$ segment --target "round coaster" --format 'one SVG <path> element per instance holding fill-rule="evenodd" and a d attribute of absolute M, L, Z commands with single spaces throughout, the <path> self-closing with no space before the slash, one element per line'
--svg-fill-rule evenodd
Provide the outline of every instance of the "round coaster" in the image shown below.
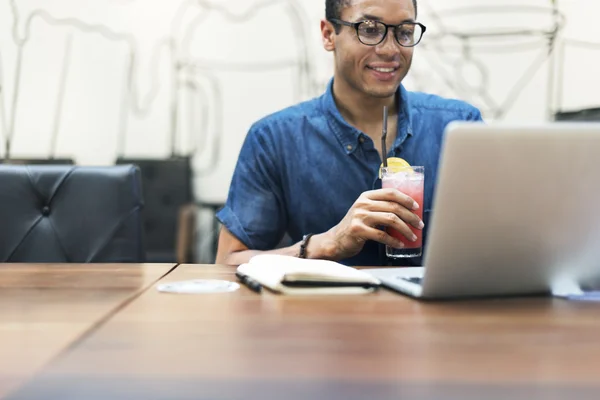
<path fill-rule="evenodd" d="M 182 281 L 165 283 L 157 285 L 157 290 L 161 292 L 170 293 L 192 294 L 221 293 L 232 292 L 237 290 L 241 287 L 238 283 L 221 280 L 190 280 L 186 281 Z"/>

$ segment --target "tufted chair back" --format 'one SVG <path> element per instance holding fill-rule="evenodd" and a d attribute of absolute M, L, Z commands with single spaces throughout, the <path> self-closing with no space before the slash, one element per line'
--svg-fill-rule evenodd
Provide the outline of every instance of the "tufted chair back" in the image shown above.
<path fill-rule="evenodd" d="M 0 262 L 71 262 L 76 263 L 143 262 L 143 251 L 141 211 L 143 203 L 139 168 L 129 165 L 102 167 L 80 167 L 65 165 L 32 165 L 26 166 L 0 165 Z"/>

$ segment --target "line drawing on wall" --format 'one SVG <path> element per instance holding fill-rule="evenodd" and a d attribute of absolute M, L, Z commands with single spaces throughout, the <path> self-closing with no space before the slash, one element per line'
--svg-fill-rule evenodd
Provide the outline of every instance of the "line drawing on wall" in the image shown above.
<path fill-rule="evenodd" d="M 436 29 L 424 44 L 425 56 L 431 68 L 457 97 L 472 102 L 480 108 L 487 117 L 494 119 L 503 119 L 513 103 L 529 80 L 541 69 L 544 63 L 549 62 L 549 69 L 554 70 L 553 56 L 557 39 L 565 23 L 565 17 L 555 3 L 547 6 L 514 6 L 508 7 L 497 4 L 489 4 L 440 10 L 433 9 L 427 1 L 422 4 Z M 494 95 L 489 88 L 493 78 L 486 63 L 486 56 L 500 53 L 507 57 L 516 56 L 525 51 L 533 51 L 537 53 L 534 59 L 517 75 L 513 76 L 513 86 L 502 96 Z M 522 24 L 521 19 L 528 21 L 528 24 Z M 553 80 L 549 79 L 548 84 L 552 86 Z"/>
<path fill-rule="evenodd" d="M 2 64 L 12 61 L 3 58 L 0 48 L 0 125 L 5 143 L 4 153 L 10 157 L 14 135 L 18 132 L 17 113 L 21 91 L 23 56 L 31 37 L 32 25 L 42 22 L 50 26 L 73 29 L 65 39 L 66 44 L 60 76 L 56 77 L 59 88 L 55 101 L 55 113 L 52 133 L 50 155 L 56 152 L 56 139 L 61 128 L 62 105 L 65 94 L 64 85 L 69 73 L 69 63 L 73 55 L 69 44 L 73 35 L 98 35 L 107 41 L 119 43 L 127 47 L 128 58 L 123 61 L 126 80 L 122 83 L 122 99 L 115 99 L 120 105 L 117 154 L 122 155 L 125 151 L 129 122 L 132 117 L 142 118 L 151 111 L 161 86 L 169 86 L 170 98 L 169 122 L 170 155 L 178 153 L 175 142 L 186 123 L 189 136 L 197 129 L 203 133 L 188 140 L 190 144 L 187 154 L 203 155 L 204 150 L 211 159 L 207 164 L 213 166 L 217 163 L 222 133 L 223 108 L 222 89 L 215 76 L 215 72 L 232 71 L 262 72 L 293 68 L 295 72 L 290 86 L 295 100 L 299 101 L 316 93 L 313 63 L 314 56 L 310 47 L 307 30 L 309 23 L 299 0 L 269 0 L 255 1 L 251 6 L 240 12 L 227 8 L 222 1 L 196 0 L 184 0 L 171 6 L 168 13 L 160 16 L 170 21 L 159 29 L 141 29 L 136 32 L 135 27 L 86 17 L 102 13 L 88 12 L 86 16 L 69 15 L 65 10 L 91 6 L 120 8 L 129 7 L 149 8 L 141 0 L 101 3 L 87 0 L 84 6 L 78 0 L 71 8 L 65 4 L 76 0 L 49 3 L 41 0 L 7 0 L 12 15 L 11 34 L 16 50 L 14 64 L 15 78 L 4 82 Z M 275 62 L 235 62 L 220 63 L 194 56 L 191 44 L 198 29 L 210 18 L 219 16 L 234 24 L 245 24 L 265 9 L 280 6 L 295 33 L 294 58 L 283 58 Z M 170 79 L 161 81 L 159 77 L 159 63 L 168 59 Z M 212 132 L 207 132 L 207 120 L 215 118 Z M 11 96 L 7 100 L 5 86 L 12 82 Z M 149 80 L 140 79 L 140 70 L 148 71 Z M 150 44 L 141 49 L 139 35 L 144 35 L 145 42 Z M 210 133 L 213 137 L 211 149 L 205 147 Z M 189 111 L 183 120 L 180 111 L 183 106 Z M 210 170 L 197 172 L 209 174 Z M 61 7 L 51 7 L 60 3 Z"/>
<path fill-rule="evenodd" d="M 126 56 L 118 60 L 122 74 L 122 80 L 106 83 L 119 86 L 120 95 L 110 100 L 118 109 L 115 127 L 116 156 L 124 156 L 135 143 L 132 124 L 153 114 L 164 113 L 167 121 L 164 135 L 169 155 L 187 155 L 202 159 L 195 172 L 200 176 L 213 175 L 224 162 L 219 155 L 225 140 L 231 140 L 232 133 L 226 127 L 228 106 L 227 81 L 221 75 L 242 73 L 251 81 L 254 77 L 290 71 L 280 83 L 289 90 L 285 105 L 321 94 L 324 88 L 323 78 L 318 76 L 317 63 L 330 57 L 310 33 L 318 28 L 318 21 L 308 18 L 307 3 L 302 0 L 256 0 L 243 2 L 230 0 L 188 0 L 156 2 L 154 8 L 140 0 L 54 0 L 1 0 L 0 11 L 8 24 L 2 24 L 0 35 L 10 38 L 0 49 L 0 135 L 4 142 L 4 158 L 15 154 L 13 143 L 21 128 L 19 116 L 28 106 L 23 99 L 23 72 L 33 51 L 40 50 L 30 45 L 39 27 L 63 32 L 60 40 L 48 45 L 57 47 L 53 55 L 62 68 L 48 78 L 53 84 L 53 98 L 47 106 L 53 112 L 46 131 L 49 135 L 49 155 L 57 154 L 58 138 L 65 131 L 64 116 L 72 112 L 65 100 L 69 97 L 68 84 L 73 74 L 73 64 L 79 57 L 77 42 L 83 38 L 98 38 L 125 50 Z M 570 48 L 600 50 L 600 44 L 562 35 L 568 19 L 559 1 L 539 0 L 536 5 L 506 6 L 500 1 L 472 1 L 469 6 L 449 7 L 445 1 L 421 0 L 419 6 L 430 27 L 423 42 L 419 46 L 418 61 L 408 77 L 415 88 L 463 99 L 481 108 L 485 117 L 493 120 L 505 119 L 532 77 L 543 72 L 547 76 L 544 111 L 547 120 L 562 107 L 565 83 L 564 63 Z M 269 13 L 286 22 L 280 26 L 288 27 L 291 40 L 285 46 L 286 54 L 279 56 L 277 48 L 268 60 L 238 57 L 235 50 L 230 58 L 217 59 L 205 49 L 206 33 L 200 33 L 217 20 L 232 27 L 252 23 Z M 495 57 L 512 57 L 517 61 L 513 70 L 501 72 L 510 75 L 513 85 L 499 88 L 496 83 L 498 71 L 493 64 Z M 267 36 L 255 43 L 256 49 L 270 46 L 275 42 Z M 157 105 L 162 98 L 167 107 Z M 222 48 L 236 43 L 223 43 Z"/>
<path fill-rule="evenodd" d="M 414 68 L 411 77 L 417 90 L 430 91 L 472 102 L 482 110 L 484 117 L 490 120 L 503 120 L 514 109 L 516 101 L 526 90 L 535 76 L 545 75 L 544 87 L 536 96 L 543 96 L 543 114 L 546 120 L 554 119 L 555 114 L 564 108 L 564 91 L 569 75 L 565 68 L 567 50 L 575 48 L 584 49 L 591 52 L 600 50 L 600 43 L 566 36 L 564 31 L 569 19 L 559 0 L 524 1 L 518 4 L 506 4 L 496 1 L 472 1 L 467 5 L 452 8 L 444 2 L 420 0 L 419 5 L 432 27 L 422 45 L 423 51 L 419 54 L 425 68 Z M 499 56 L 504 58 L 502 65 L 521 64 L 521 70 L 500 71 L 492 69 Z M 506 73 L 510 74 L 512 85 L 501 88 L 492 86 L 497 77 Z M 443 8 L 433 4 L 444 4 Z M 598 107 L 600 103 L 588 105 Z M 505 62 L 512 59 L 514 63 Z"/>

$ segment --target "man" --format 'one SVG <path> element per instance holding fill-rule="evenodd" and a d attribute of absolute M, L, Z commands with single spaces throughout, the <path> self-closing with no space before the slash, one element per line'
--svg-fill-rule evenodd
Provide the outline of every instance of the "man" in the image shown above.
<path fill-rule="evenodd" d="M 238 265 L 263 252 L 303 257 L 336 260 L 348 265 L 381 265 L 389 263 L 382 248 L 387 245 L 399 248 L 403 245 L 380 228 L 387 225 L 396 229 L 412 241 L 414 235 L 409 226 L 426 230 L 430 212 L 443 131 L 452 120 L 481 120 L 480 111 L 464 102 L 406 91 L 401 83 L 411 66 L 414 49 L 426 28 L 416 21 L 417 0 L 326 0 L 326 19 L 320 22 L 324 49 L 333 53 L 335 64 L 334 76 L 324 95 L 266 117 L 252 126 L 243 145 L 232 181 L 226 206 L 216 215 L 223 225 L 219 240 L 217 263 Z M 417 206 L 413 199 L 395 190 L 381 188 L 378 172 L 381 163 L 382 109 L 388 105 L 388 157 L 401 157 L 413 165 L 424 165 L 426 170 L 424 217 L 422 222 L 413 212 Z M 286 232 L 295 244 L 290 247 L 275 249 Z M 421 259 L 415 259 L 412 264 L 419 265 Z"/>

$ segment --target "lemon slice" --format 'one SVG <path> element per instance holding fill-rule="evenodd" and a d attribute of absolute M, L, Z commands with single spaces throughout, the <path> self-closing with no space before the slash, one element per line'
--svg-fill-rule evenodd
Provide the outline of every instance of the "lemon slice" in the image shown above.
<path fill-rule="evenodd" d="M 392 157 L 387 159 L 388 168 L 391 172 L 395 173 L 403 171 L 413 172 L 413 170 L 408 162 L 404 159 L 395 157 Z M 379 178 L 382 179 L 382 173 L 383 163 L 382 163 L 379 170 Z"/>

